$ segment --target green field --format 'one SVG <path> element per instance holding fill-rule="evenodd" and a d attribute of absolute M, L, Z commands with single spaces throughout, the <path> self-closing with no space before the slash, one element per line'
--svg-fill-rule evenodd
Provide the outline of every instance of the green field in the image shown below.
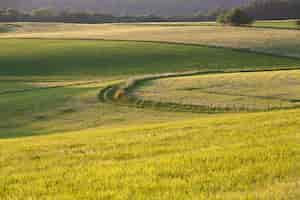
<path fill-rule="evenodd" d="M 223 69 L 271 67 L 288 67 L 300 65 L 299 59 L 285 58 L 279 58 L 274 56 L 262 55 L 255 53 L 243 52 L 236 50 L 217 48 L 213 48 L 197 45 L 182 45 L 144 42 L 108 41 L 63 40 L 20 40 L 10 39 L 8 40 L 0 40 L 0 44 L 3 48 L 0 51 L 0 65 L 3 66 L 0 70 L 0 76 L 80 76 L 79 78 L 94 76 L 131 75 L 137 74 L 156 73 L 179 71 L 194 70 Z"/>
<path fill-rule="evenodd" d="M 222 27 L 210 23 L 134 24 L 104 24 L 100 25 L 17 23 L 12 30 L 0 32 L 0 199 L 8 200 L 15 199 L 206 199 L 300 199 L 300 167 L 300 112 L 299 107 L 300 69 L 298 30 L 276 28 Z M 125 99 L 134 93 L 138 98 L 158 102 L 173 102 L 173 109 L 168 109 L 167 104 L 160 104 L 159 110 L 152 106 L 144 106 L 108 97 L 103 101 L 99 94 L 112 88 L 121 88 L 148 77 L 158 77 L 153 80 L 145 81 L 133 90 L 123 94 Z M 178 109 L 184 104 L 197 106 L 212 105 L 218 108 L 233 106 L 235 114 L 230 109 L 215 113 Z M 168 75 L 190 73 L 184 76 L 159 78 Z M 238 107 L 256 107 L 240 112 Z"/>
<path fill-rule="evenodd" d="M 253 26 L 257 27 L 268 28 L 272 28 L 289 29 L 300 29 L 300 27 L 296 24 L 296 20 L 279 20 L 269 21 L 265 20 L 267 21 L 259 21 L 255 22 Z"/>
<path fill-rule="evenodd" d="M 130 118 L 137 119 L 136 114 L 139 118 L 144 111 L 132 112 L 128 109 L 108 108 L 97 101 L 97 94 L 101 88 L 114 81 L 125 80 L 129 77 L 144 74 L 151 74 L 180 71 L 199 70 L 231 70 L 269 68 L 283 68 L 300 66 L 300 60 L 291 58 L 278 57 L 234 50 L 190 45 L 167 44 L 143 42 L 93 41 L 75 40 L 31 40 L 10 39 L 0 41 L 1 46 L 6 47 L 0 50 L 0 63 L 1 67 L 0 72 L 1 81 L 0 86 L 1 104 L 0 111 L 0 137 L 10 137 L 48 133 L 56 131 L 63 131 L 74 130 L 98 126 L 106 126 L 110 124 L 117 125 L 134 121 Z M 149 118 L 156 121 L 161 120 L 151 113 L 149 117 L 144 114 L 145 122 Z M 161 115 L 164 120 L 170 113 L 165 116 Z M 63 86 L 65 87 L 52 88 L 56 86 Z M 76 86 L 79 80 L 80 85 Z M 58 125 L 53 127 L 54 123 Z M 129 116 L 125 115 L 130 112 Z M 83 122 L 78 123 L 81 119 Z"/>
<path fill-rule="evenodd" d="M 286 29 L 299 29 L 299 27 L 296 22 L 296 20 L 260 20 L 256 21 L 250 26 L 255 27 L 263 28 Z M 145 26 L 145 25 L 150 26 L 181 26 L 179 27 L 188 26 L 222 26 L 221 24 L 214 22 L 173 22 L 157 23 L 151 22 L 153 23 L 136 23 L 136 25 Z"/>

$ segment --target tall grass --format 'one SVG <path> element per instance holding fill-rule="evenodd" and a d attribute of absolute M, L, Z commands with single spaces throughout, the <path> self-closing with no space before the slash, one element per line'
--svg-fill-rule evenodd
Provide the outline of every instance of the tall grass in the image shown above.
<path fill-rule="evenodd" d="M 143 84 L 135 88 L 131 93 L 142 102 L 146 102 L 159 105 L 173 106 L 180 107 L 180 105 L 190 110 L 208 111 L 214 112 L 219 111 L 269 111 L 275 109 L 295 108 L 300 106 L 300 97 L 298 92 L 300 85 L 299 79 L 300 75 L 299 70 L 292 70 L 288 71 L 276 71 L 254 72 L 250 72 L 214 74 L 191 76 L 186 76 L 174 78 L 169 77 L 150 81 L 144 81 Z"/>
<path fill-rule="evenodd" d="M 224 115 L 214 116 L 179 122 L 171 122 L 165 124 L 129 127 L 120 129 L 93 129 L 65 134 L 19 139 L 0 140 L 1 157 L 0 162 L 0 195 L 2 199 L 20 199 L 25 198 L 38 199 L 45 198 L 68 199 L 197 199 L 299 199 L 299 153 L 300 155 L 299 137 L 300 119 L 299 110 L 267 113 Z"/>
<path fill-rule="evenodd" d="M 130 77 L 134 76 L 191 70 L 228 70 L 286 68 L 299 67 L 299 60 L 237 50 L 199 46 L 200 43 L 234 47 L 243 47 L 263 50 L 257 44 L 264 44 L 265 51 L 279 52 L 277 48 L 285 49 L 286 54 L 297 53 L 297 33 L 291 30 L 240 29 L 188 26 L 184 28 L 179 26 L 109 25 L 37 24 L 27 23 L 15 32 L 0 34 L 0 37 L 41 37 L 45 39 L 0 39 L 0 199 L 176 199 L 299 199 L 300 163 L 299 129 L 300 113 L 299 109 L 261 113 L 245 113 L 210 115 L 154 110 L 150 108 L 139 108 L 99 102 L 97 95 L 101 88 L 117 84 Z M 56 40 L 48 38 L 85 38 L 128 39 L 128 35 L 133 40 L 155 40 L 160 41 L 193 43 L 197 45 L 182 45 L 159 43 L 114 41 Z M 212 77 L 197 77 L 210 87 L 216 82 L 225 85 L 220 77 Z M 291 82 L 298 82 L 291 76 L 287 76 L 289 83 L 285 89 L 294 98 L 298 91 Z M 237 79 L 236 84 L 246 84 L 244 74 L 229 78 L 224 77 L 227 81 Z M 263 76 L 259 81 L 262 85 L 270 82 L 269 76 Z M 181 80 L 185 90 L 192 85 Z M 262 86 L 260 92 L 266 92 L 266 88 Z M 276 85 L 274 92 L 281 88 Z M 293 87 L 297 92 L 290 91 Z M 224 31 L 230 31 L 225 36 Z M 282 43 L 278 43 L 279 36 Z"/>

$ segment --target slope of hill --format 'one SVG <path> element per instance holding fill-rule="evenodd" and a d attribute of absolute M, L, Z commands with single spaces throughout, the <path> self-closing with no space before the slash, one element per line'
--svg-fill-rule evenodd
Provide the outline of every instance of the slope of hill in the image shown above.
<path fill-rule="evenodd" d="M 260 28 L 234 27 L 226 26 L 216 26 L 212 23 L 173 23 L 117 24 L 99 24 L 95 25 L 50 23 L 46 24 L 36 23 L 15 23 L 16 31 L 1 34 L 0 38 L 43 38 L 47 39 L 52 38 L 86 39 L 87 36 L 90 39 L 123 40 L 153 41 L 162 42 L 170 42 L 192 44 L 197 44 L 213 46 L 234 48 L 238 49 L 242 48 L 258 52 L 270 53 L 278 55 L 292 56 L 300 58 L 300 42 L 298 39 L 300 36 L 300 31 L 291 29 L 296 23 L 292 21 L 264 21 L 255 23 L 255 26 L 260 26 Z M 270 29 L 273 27 L 277 27 L 277 29 Z M 290 28 L 290 30 L 283 30 L 286 28 Z M 267 29 L 262 27 L 269 27 Z"/>
<path fill-rule="evenodd" d="M 113 82 L 147 74 L 197 70 L 237 70 L 247 68 L 260 68 L 295 67 L 300 65 L 300 60 L 289 58 L 271 56 L 248 52 L 243 52 L 230 49 L 214 48 L 192 45 L 139 42 L 69 40 L 23 39 L 1 39 L 0 43 L 3 48 L 0 51 L 0 82 L 0 138 L 34 135 L 82 129 L 98 126 L 118 126 L 125 123 L 127 124 L 145 121 L 159 121 L 174 119 L 174 114 L 159 112 L 159 116 L 154 112 L 114 107 L 98 102 L 97 95 L 100 90 Z M 186 118 L 191 116 L 189 114 L 184 116 Z M 183 116 L 179 115 L 176 119 Z"/>
<path fill-rule="evenodd" d="M 287 110 L 269 110 L 265 112 L 243 112 L 198 113 L 180 110 L 176 106 L 167 111 L 163 106 L 158 109 L 137 104 L 126 104 L 127 91 L 116 97 L 112 92 L 118 86 L 133 84 L 143 78 L 169 76 L 158 85 L 159 80 L 152 81 L 152 85 L 140 85 L 140 90 L 149 88 L 157 94 L 170 82 L 170 75 L 184 71 L 186 76 L 177 79 L 164 94 L 163 99 L 176 89 L 175 100 L 186 90 L 190 99 L 204 89 L 209 92 L 240 95 L 233 103 L 241 102 L 245 95 L 269 97 L 299 103 L 300 71 L 273 71 L 300 67 L 300 58 L 284 57 L 287 53 L 300 56 L 300 31 L 268 28 L 205 26 L 199 23 L 127 24 L 81 25 L 71 24 L 10 23 L 0 25 L 3 31 L 0 35 L 0 124 L 0 200 L 19 199 L 143 199 L 181 199 L 229 200 L 236 199 L 284 199 L 289 200 L 300 199 L 300 109 L 294 107 Z M 282 29 L 286 22 L 276 22 Z M 229 71 L 237 70 L 240 72 L 230 75 Z M 249 72 L 254 70 L 263 70 L 266 72 Z M 197 71 L 197 76 L 187 77 Z M 212 102 L 221 98 L 213 98 Z M 277 56 L 269 53 L 276 52 Z M 129 39 L 137 41 L 123 41 Z M 211 74 L 216 72 L 225 74 Z"/>
<path fill-rule="evenodd" d="M 299 110 L 266 113 L 244 114 L 229 114 L 174 123 L 123 128 L 122 130 L 108 129 L 92 129 L 73 133 L 47 136 L 0 140 L 1 157 L 0 162 L 0 196 L 4 199 L 147 199 L 228 199 L 299 199 L 300 195 L 299 188 L 300 167 L 299 124 L 300 117 Z"/>

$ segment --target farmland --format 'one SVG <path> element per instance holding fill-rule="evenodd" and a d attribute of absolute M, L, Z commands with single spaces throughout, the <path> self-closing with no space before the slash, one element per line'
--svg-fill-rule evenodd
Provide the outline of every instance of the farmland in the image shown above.
<path fill-rule="evenodd" d="M 3 47 L 0 51 L 1 55 L 0 65 L 3 66 L 0 70 L 1 75 L 8 76 L 64 76 L 75 77 L 80 75 L 79 79 L 95 75 L 100 76 L 115 76 L 154 73 L 161 73 L 171 71 L 202 70 L 215 69 L 254 68 L 263 66 L 270 67 L 278 66 L 287 67 L 297 66 L 300 63 L 298 59 L 288 58 L 278 58 L 274 56 L 262 55 L 258 55 L 254 53 L 223 49 L 204 47 L 206 46 L 168 44 L 141 42 L 110 41 L 58 40 L 24 40 L 16 39 L 2 40 L 0 42 Z"/>
<path fill-rule="evenodd" d="M 139 42 L 96 41 L 74 40 L 65 40 L 10 39 L 6 40 L 2 39 L 0 44 L 4 47 L 1 51 L 0 65 L 5 66 L 0 69 L 2 80 L 0 84 L 0 91 L 5 98 L 1 98 L 1 137 L 9 137 L 19 135 L 38 135 L 55 131 L 65 131 L 102 125 L 114 124 L 118 126 L 119 122 L 127 123 L 140 116 L 145 111 L 139 110 L 135 113 L 128 109 L 108 108 L 97 101 L 97 94 L 101 88 L 114 82 L 128 79 L 133 76 L 139 76 L 143 74 L 152 74 L 169 72 L 197 70 L 203 71 L 208 70 L 236 70 L 254 68 L 293 68 L 300 65 L 300 60 L 292 58 L 278 58 L 274 56 L 217 48 L 212 48 L 201 46 Z M 159 121 L 155 113 L 151 112 L 150 120 Z M 121 113 L 128 113 L 130 111 L 130 117 Z M 163 119 L 171 115 L 166 113 L 166 117 L 162 115 Z M 54 123 L 61 125 L 53 127 Z M 146 122 L 148 117 L 144 115 Z M 82 118 L 83 122 L 78 123 Z"/>
<path fill-rule="evenodd" d="M 258 21 L 255 23 L 254 24 L 255 27 L 269 28 L 273 28 L 290 29 L 298 29 L 299 27 L 297 25 L 295 20 L 278 20 L 270 21 L 267 20 L 263 21 Z"/>
<path fill-rule="evenodd" d="M 40 137 L 34 137 L 4 140 L 0 141 L 2 150 L 1 160 L 0 195 L 5 199 L 29 196 L 36 199 L 53 197 L 67 199 L 77 198 L 124 199 L 180 199 L 185 198 L 216 199 L 230 199 L 234 198 L 243 199 L 251 198 L 264 199 L 280 198 L 287 199 L 297 199 L 299 195 L 299 121 L 299 110 L 253 114 L 226 115 L 155 125 L 141 125 L 137 127 L 130 126 L 125 129 L 93 129 L 77 132 Z"/>
<path fill-rule="evenodd" d="M 0 24 L 0 199 L 203 199 L 300 199 L 300 161 L 300 124 L 299 95 L 300 85 L 299 32 L 286 21 L 259 22 L 261 27 L 223 27 L 210 23 L 105 24 L 98 25 L 68 24 L 15 23 L 10 25 Z M 112 87 L 122 87 L 137 80 L 147 80 L 124 95 L 134 95 L 143 101 L 162 102 L 158 108 L 154 106 L 144 106 L 114 98 L 101 99 L 101 91 L 105 92 Z M 195 109 L 206 105 L 218 108 L 223 112 L 209 112 Z M 188 110 L 180 109 L 181 105 L 194 105 Z M 172 109 L 168 109 L 168 103 L 172 103 Z M 157 77 L 151 81 L 146 77 Z"/>
<path fill-rule="evenodd" d="M 299 57 L 300 42 L 299 41 L 300 34 L 299 30 L 271 28 L 277 26 L 278 22 L 267 23 L 269 28 L 242 27 L 216 26 L 212 23 L 197 24 L 185 23 L 174 24 L 174 23 L 155 24 L 102 24 L 98 25 L 62 24 L 46 24 L 30 23 L 24 24 L 15 31 L 7 34 L 2 34 L 0 37 L 5 38 L 50 38 L 95 39 L 118 40 L 127 40 L 150 41 L 169 42 L 195 44 L 199 44 L 211 46 L 248 49 L 256 51 L 265 52 L 274 54 Z M 266 22 L 257 22 L 263 26 Z M 283 22 L 282 24 L 286 25 L 290 22 Z"/>
<path fill-rule="evenodd" d="M 227 108 L 233 110 L 255 110 L 280 109 L 298 107 L 300 102 L 300 98 L 299 94 L 300 88 L 300 72 L 297 70 L 291 70 L 287 71 L 279 71 L 231 73 L 211 75 L 205 75 L 191 76 L 179 78 L 174 78 L 160 79 L 153 81 L 144 83 L 144 86 L 140 86 L 134 94 L 145 100 L 149 100 L 161 102 L 168 102 L 182 104 L 187 104 L 219 108 L 223 109 Z"/>

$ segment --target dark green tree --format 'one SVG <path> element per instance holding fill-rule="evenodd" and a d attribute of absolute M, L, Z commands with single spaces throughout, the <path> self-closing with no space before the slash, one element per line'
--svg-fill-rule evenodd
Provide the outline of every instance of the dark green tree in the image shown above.
<path fill-rule="evenodd" d="M 11 8 L 7 8 L 5 12 L 5 15 L 12 17 L 17 17 L 22 15 L 22 14 L 19 10 Z"/>
<path fill-rule="evenodd" d="M 0 16 L 4 16 L 6 14 L 6 10 L 5 9 L 1 9 L 0 7 Z"/>
<path fill-rule="evenodd" d="M 238 8 L 235 8 L 219 16 L 218 15 L 217 22 L 218 22 L 222 24 L 226 24 L 236 26 L 237 26 L 252 24 L 254 21 L 255 20 L 246 13 L 242 10 Z"/>

